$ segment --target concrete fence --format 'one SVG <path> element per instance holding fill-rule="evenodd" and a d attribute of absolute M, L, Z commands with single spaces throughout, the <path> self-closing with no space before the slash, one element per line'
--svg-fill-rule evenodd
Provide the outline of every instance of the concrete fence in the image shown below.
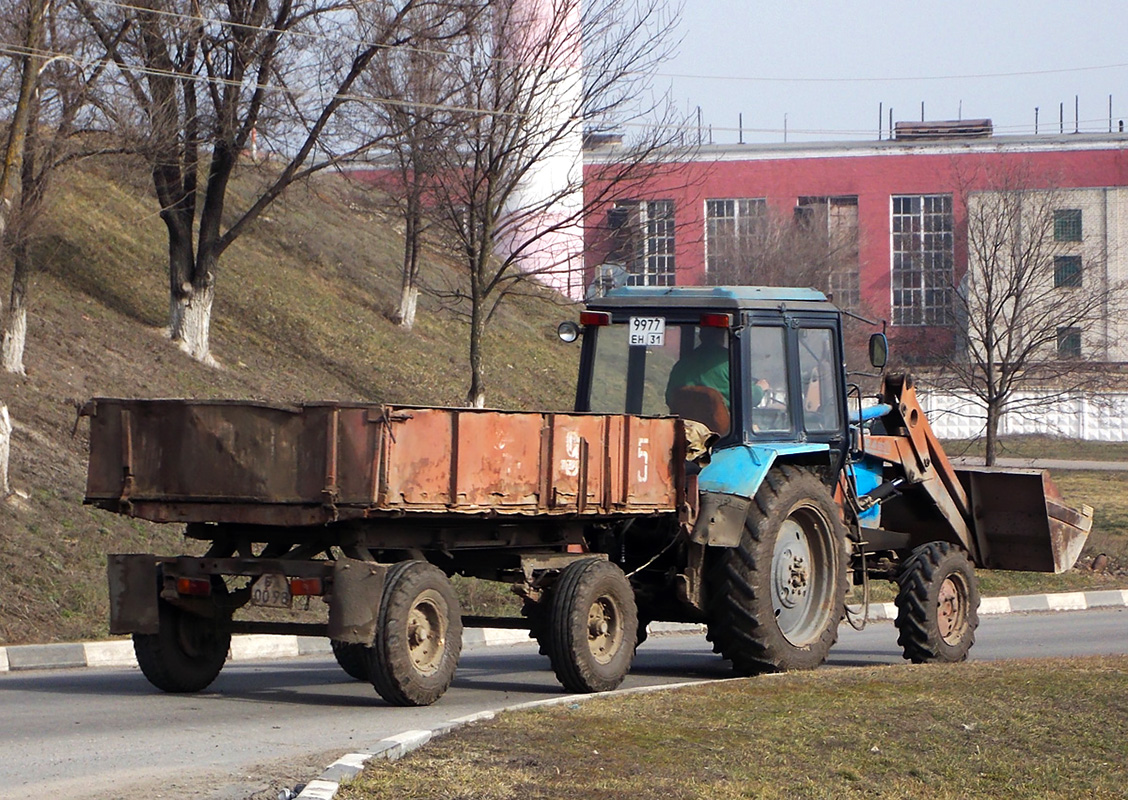
<path fill-rule="evenodd" d="M 1004 413 L 1000 425 L 1000 435 L 1025 435 L 1038 434 L 1088 440 L 1119 442 L 1128 440 L 1128 392 L 1089 393 L 1059 397 L 1047 392 L 1027 391 L 1015 393 L 1012 409 Z M 984 435 L 986 416 L 984 405 L 970 394 L 920 390 L 918 397 L 937 435 L 946 439 L 963 439 Z"/>

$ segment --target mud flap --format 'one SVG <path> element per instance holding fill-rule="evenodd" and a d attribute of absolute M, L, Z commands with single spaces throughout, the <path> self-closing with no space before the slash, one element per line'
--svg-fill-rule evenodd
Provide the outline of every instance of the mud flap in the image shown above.
<path fill-rule="evenodd" d="M 109 588 L 110 619 L 109 634 L 154 634 L 158 632 L 159 625 L 157 565 L 157 556 L 146 554 L 112 554 L 108 556 L 107 573 Z"/>
<path fill-rule="evenodd" d="M 372 562 L 342 557 L 334 562 L 332 595 L 329 599 L 328 635 L 330 639 L 346 643 L 371 645 L 375 634 L 380 604 L 388 567 Z"/>
<path fill-rule="evenodd" d="M 691 540 L 697 544 L 719 547 L 735 547 L 739 544 L 752 500 L 733 494 L 701 491 L 698 514 L 691 535 Z"/>

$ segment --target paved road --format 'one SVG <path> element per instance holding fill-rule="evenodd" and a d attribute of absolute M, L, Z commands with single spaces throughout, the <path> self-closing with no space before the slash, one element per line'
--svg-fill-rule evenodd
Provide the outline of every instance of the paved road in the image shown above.
<path fill-rule="evenodd" d="M 480 711 L 562 694 L 546 662 L 531 644 L 466 651 L 452 690 L 435 706 L 422 709 L 388 708 L 369 687 L 346 678 L 331 659 L 317 657 L 230 665 L 207 692 L 191 696 L 164 695 L 152 689 L 136 669 L 108 669 L 0 675 L 3 721 L 0 727 L 0 798 L 178 798 L 219 798 L 276 797 L 278 787 L 304 783 L 343 752 L 361 751 L 390 735 Z M 974 659 L 1128 653 L 1128 609 L 1032 615 L 1013 614 L 982 619 Z M 712 653 L 702 635 L 654 637 L 641 648 L 625 687 L 729 677 L 728 665 Z M 860 634 L 845 627 L 829 664 L 843 666 L 901 663 L 891 623 L 876 623 Z"/>

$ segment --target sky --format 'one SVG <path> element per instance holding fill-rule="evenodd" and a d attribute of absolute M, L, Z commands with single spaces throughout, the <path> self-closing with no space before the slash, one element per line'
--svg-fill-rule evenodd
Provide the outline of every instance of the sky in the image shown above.
<path fill-rule="evenodd" d="M 700 106 L 704 140 L 721 144 L 739 141 L 739 114 L 743 114 L 744 142 L 783 142 L 791 142 L 877 139 L 880 119 L 887 131 L 890 107 L 895 121 L 920 121 L 922 101 L 927 120 L 992 118 L 996 134 L 1034 134 L 1036 107 L 1039 133 L 1059 133 L 1063 102 L 1066 133 L 1074 132 L 1076 115 L 1081 131 L 1108 131 L 1110 94 L 1114 127 L 1128 117 L 1128 3 L 1123 0 L 933 0 L 927 2 L 912 0 L 684 0 L 676 57 L 660 66 L 654 88 L 669 91 L 679 110 L 695 123 Z"/>

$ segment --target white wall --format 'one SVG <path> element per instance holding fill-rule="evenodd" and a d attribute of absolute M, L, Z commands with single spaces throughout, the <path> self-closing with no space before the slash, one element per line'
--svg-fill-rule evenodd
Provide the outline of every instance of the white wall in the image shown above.
<path fill-rule="evenodd" d="M 1009 411 L 1004 414 L 1000 426 L 1000 435 L 1021 435 L 1038 434 L 1090 440 L 1119 442 L 1128 441 L 1128 392 L 1095 393 L 1044 400 L 1047 392 L 1016 392 L 1016 401 L 1029 405 L 1030 401 L 1038 401 L 1038 407 Z M 982 405 L 973 397 L 956 393 L 926 392 L 920 391 L 918 397 L 936 434 L 944 439 L 965 439 L 983 435 L 986 415 Z"/>

